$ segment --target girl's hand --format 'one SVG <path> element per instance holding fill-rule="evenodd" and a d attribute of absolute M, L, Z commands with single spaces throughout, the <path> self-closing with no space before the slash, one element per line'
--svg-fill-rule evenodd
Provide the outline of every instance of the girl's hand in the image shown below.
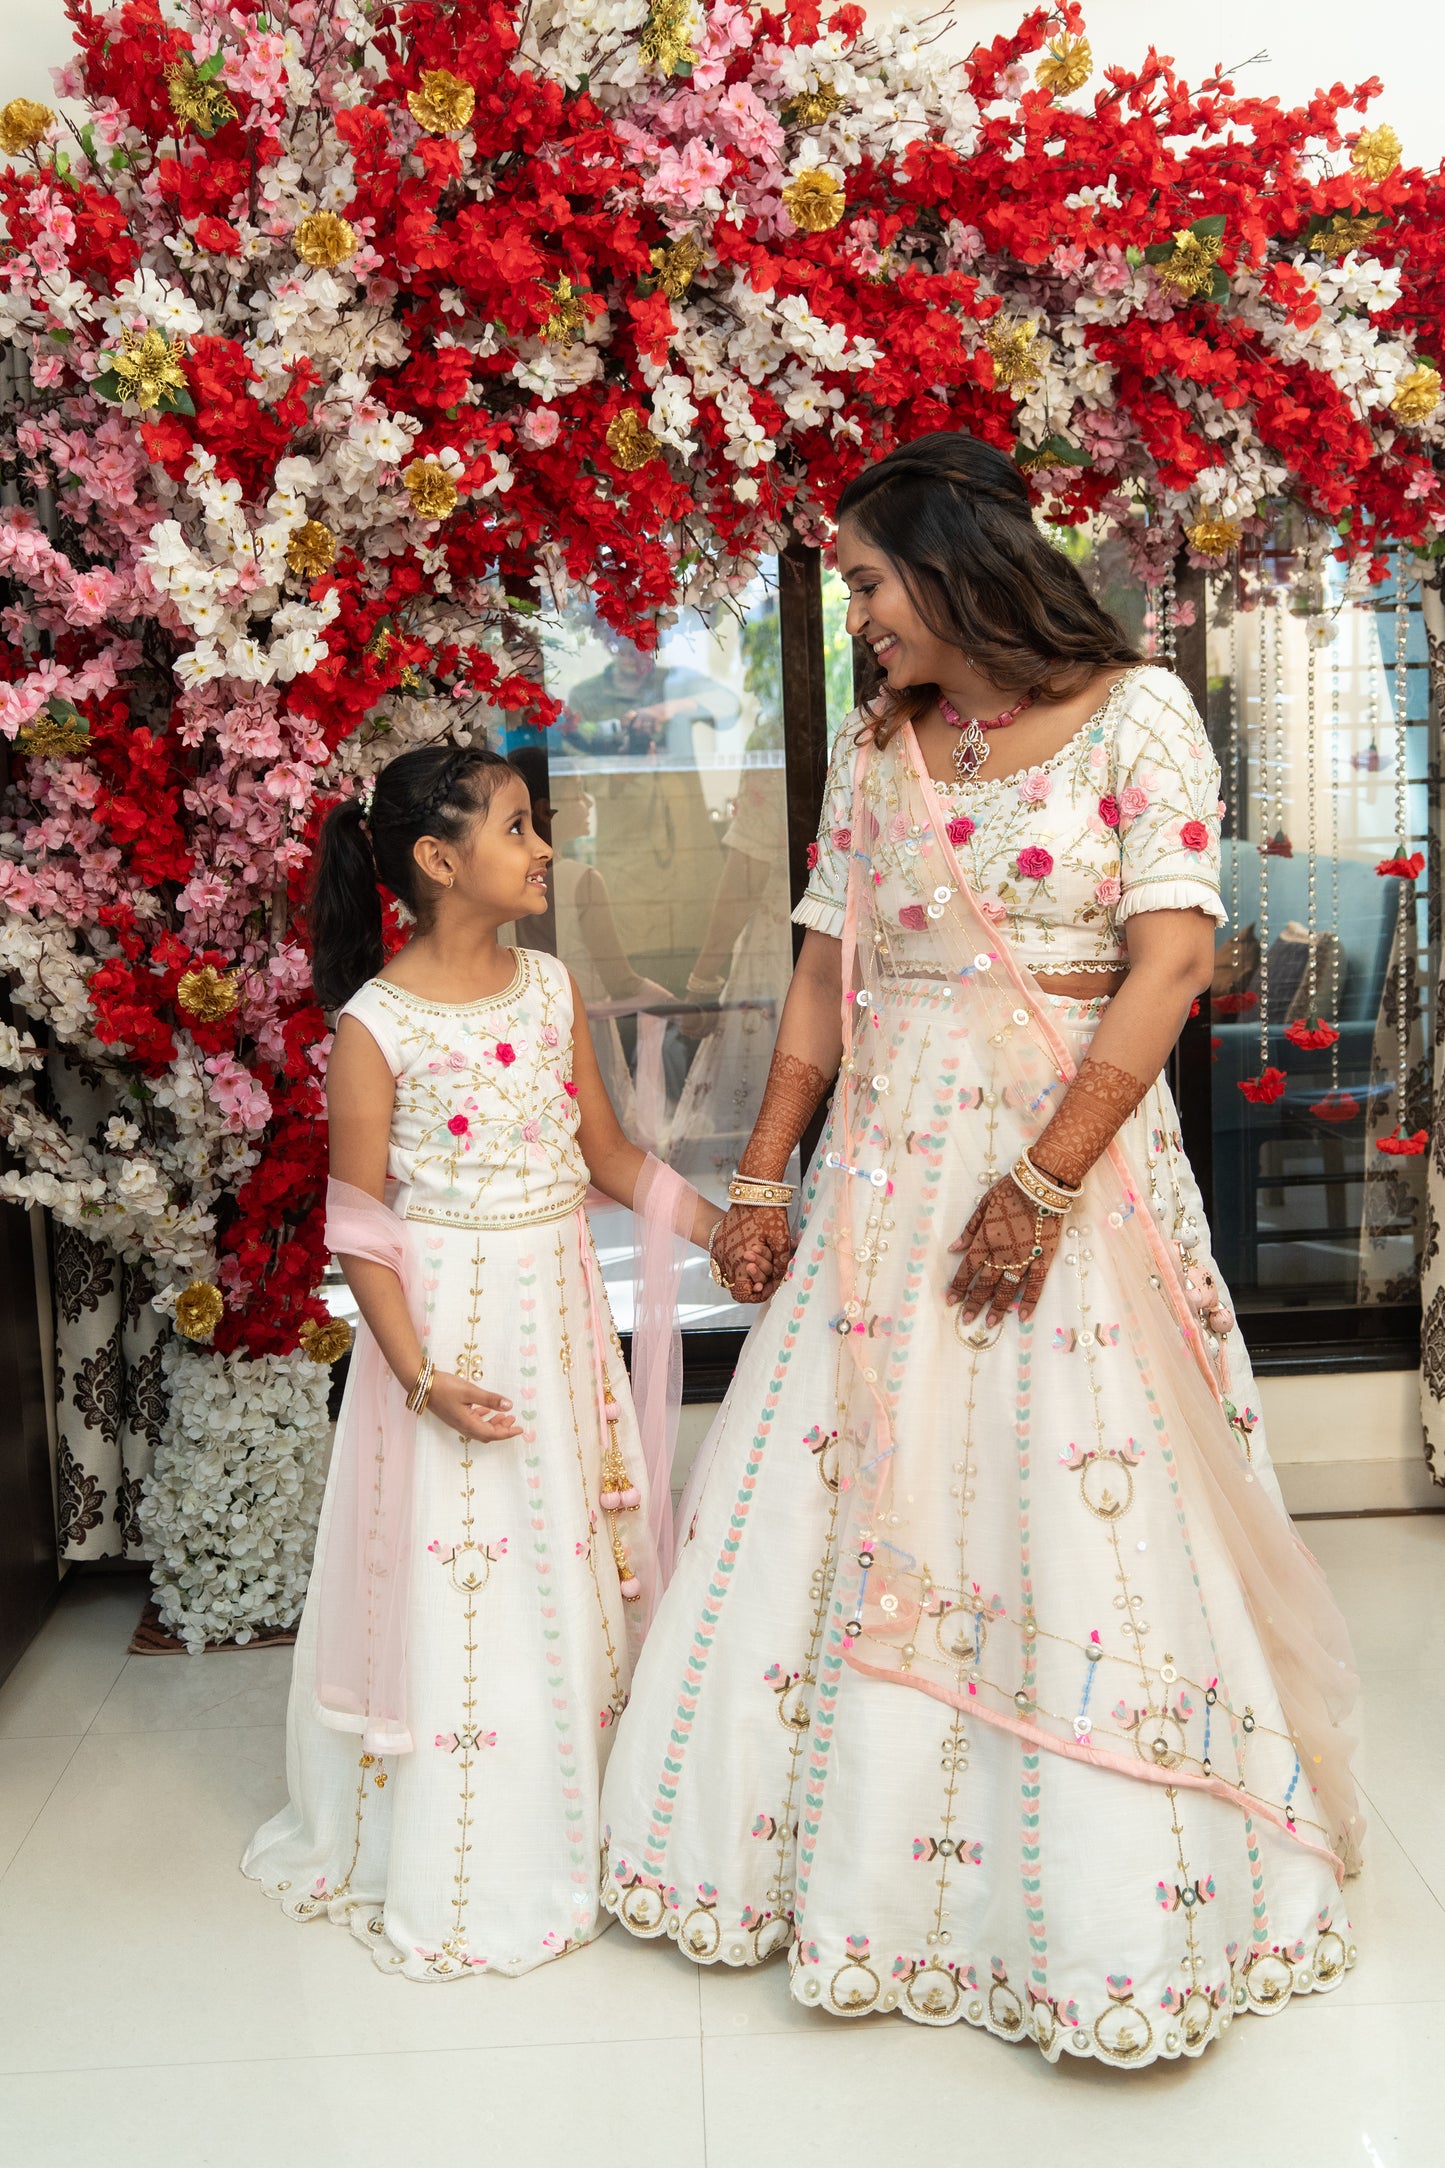
<path fill-rule="evenodd" d="M 712 1252 L 736 1301 L 746 1304 L 766 1301 L 784 1278 L 795 1247 L 786 1212 L 782 1208 L 732 1205 L 723 1219 L 712 1243 Z"/>
<path fill-rule="evenodd" d="M 427 1412 L 464 1437 L 485 1443 L 498 1442 L 521 1434 L 522 1426 L 510 1413 L 511 1402 L 462 1376 L 438 1371 L 434 1374 Z"/>
<path fill-rule="evenodd" d="M 961 1304 L 963 1322 L 971 1322 L 986 1309 L 988 1326 L 997 1326 L 1017 1298 L 1020 1319 L 1027 1322 L 1036 1307 L 1048 1269 L 1057 1250 L 1063 1223 L 1057 1214 L 1039 1215 L 1010 1178 L 1005 1177 L 990 1189 L 949 1251 L 963 1256 L 944 1298 L 949 1306 Z M 1041 1254 L 1032 1255 L 1037 1243 Z"/>

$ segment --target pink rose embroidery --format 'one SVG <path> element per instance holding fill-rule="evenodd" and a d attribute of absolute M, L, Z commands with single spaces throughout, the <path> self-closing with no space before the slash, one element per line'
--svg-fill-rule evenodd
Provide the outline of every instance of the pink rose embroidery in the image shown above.
<path fill-rule="evenodd" d="M 921 905 L 911 904 L 903 907 L 898 914 L 899 924 L 910 931 L 926 932 L 928 923 L 925 910 Z"/>
<path fill-rule="evenodd" d="M 948 822 L 946 830 L 947 839 L 951 845 L 957 847 L 968 841 L 975 831 L 975 823 L 969 816 L 963 815 L 954 818 Z"/>
<path fill-rule="evenodd" d="M 559 1044 L 560 1035 L 556 1027 L 551 1025 L 547 1025 L 542 1028 L 540 1036 L 543 1045 L 549 1049 L 554 1048 Z"/>
<path fill-rule="evenodd" d="M 494 1055 L 499 1064 L 505 1067 L 511 1066 L 516 1058 L 515 1050 L 511 1044 L 506 1042 L 498 1042 L 494 1049 Z"/>
<path fill-rule="evenodd" d="M 1122 892 L 1121 881 L 1116 877 L 1110 876 L 1100 880 L 1095 889 L 1095 898 L 1098 903 L 1106 908 L 1114 906 L 1120 899 Z"/>
<path fill-rule="evenodd" d="M 464 1114 L 456 1114 L 449 1119 L 447 1125 L 448 1130 L 455 1136 L 463 1136 L 469 1134 L 469 1120 Z"/>
<path fill-rule="evenodd" d="M 813 841 L 808 844 L 806 852 L 806 863 L 809 870 L 815 869 L 818 863 L 820 853 L 817 841 Z"/>
<path fill-rule="evenodd" d="M 1042 846 L 1028 846 L 1019 852 L 1016 863 L 1020 877 L 1027 880 L 1042 880 L 1052 872 L 1054 865 L 1052 854 Z"/>
<path fill-rule="evenodd" d="M 1180 832 L 1180 842 L 1183 848 L 1192 853 L 1201 853 L 1209 847 L 1210 839 L 1208 827 L 1200 820 L 1190 820 L 1183 823 Z"/>
<path fill-rule="evenodd" d="M 910 834 L 911 822 L 906 814 L 900 812 L 895 814 L 889 823 L 887 833 L 890 841 L 901 842 Z"/>
<path fill-rule="evenodd" d="M 458 1049 L 454 1049 L 449 1052 L 447 1059 L 448 1066 L 454 1071 L 463 1071 L 469 1066 L 469 1058 L 465 1051 Z"/>
<path fill-rule="evenodd" d="M 831 832 L 831 840 L 834 847 L 841 852 L 847 852 L 851 850 L 852 844 L 852 833 L 851 828 L 844 826 L 834 828 Z"/>
<path fill-rule="evenodd" d="M 521 1125 L 521 1136 L 523 1141 L 530 1145 L 536 1145 L 540 1140 L 540 1125 L 536 1119 L 529 1119 Z"/>
<path fill-rule="evenodd" d="M 1148 794 L 1140 786 L 1131 784 L 1124 787 L 1118 797 L 1121 813 L 1130 818 L 1135 818 L 1147 809 L 1149 802 Z"/>
<path fill-rule="evenodd" d="M 1018 781 L 1018 796 L 1024 804 L 1042 804 L 1049 798 L 1053 785 L 1053 776 L 1043 768 L 1034 768 L 1029 770 Z"/>
<path fill-rule="evenodd" d="M 1106 827 L 1113 829 L 1118 827 L 1120 819 L 1120 806 L 1118 801 L 1111 793 L 1100 798 L 1098 805 L 1098 816 Z"/>
<path fill-rule="evenodd" d="M 1003 923 L 1008 917 L 1007 905 L 997 895 L 989 894 L 978 898 L 978 907 L 982 915 L 992 923 L 997 924 Z"/>

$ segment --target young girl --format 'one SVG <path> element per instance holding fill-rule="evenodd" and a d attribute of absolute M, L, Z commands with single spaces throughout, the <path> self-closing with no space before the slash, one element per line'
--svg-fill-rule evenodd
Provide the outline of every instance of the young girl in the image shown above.
<path fill-rule="evenodd" d="M 670 1554 L 666 1456 L 648 1468 L 582 1207 L 588 1183 L 705 1245 L 720 1215 L 623 1137 L 601 1083 L 573 980 L 552 955 L 498 946 L 499 927 L 545 910 L 550 847 L 534 832 L 525 780 L 496 753 L 440 747 L 406 752 L 327 820 L 313 899 L 314 979 L 322 1001 L 341 1010 L 328 1070 L 331 1170 L 327 1230 L 362 1312 L 297 1648 L 288 1722 L 288 1805 L 254 1838 L 242 1866 L 295 1917 L 348 1923 L 384 1969 L 422 1980 L 525 1971 L 599 1932 L 599 1788 L 614 1725 L 627 1702 L 633 1659 Z M 417 932 L 384 969 L 379 881 L 414 913 Z"/>

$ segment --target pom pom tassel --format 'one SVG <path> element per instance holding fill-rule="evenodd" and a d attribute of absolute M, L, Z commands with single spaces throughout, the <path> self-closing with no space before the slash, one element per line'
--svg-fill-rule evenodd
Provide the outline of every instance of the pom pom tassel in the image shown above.
<path fill-rule="evenodd" d="M 1237 1087 L 1243 1096 L 1252 1103 L 1265 1104 L 1275 1102 L 1283 1095 L 1287 1080 L 1285 1070 L 1268 1065 L 1258 1077 L 1240 1080 Z"/>
<path fill-rule="evenodd" d="M 1388 1156 L 1419 1156 L 1427 1151 L 1429 1144 L 1429 1131 L 1423 1128 L 1408 1137 L 1397 1135 L 1376 1140 L 1376 1151 Z"/>
<path fill-rule="evenodd" d="M 1309 1111 L 1316 1119 L 1333 1123 L 1343 1123 L 1356 1119 L 1361 1111 L 1360 1103 L 1348 1090 L 1334 1089 L 1319 1100 L 1311 1104 Z"/>

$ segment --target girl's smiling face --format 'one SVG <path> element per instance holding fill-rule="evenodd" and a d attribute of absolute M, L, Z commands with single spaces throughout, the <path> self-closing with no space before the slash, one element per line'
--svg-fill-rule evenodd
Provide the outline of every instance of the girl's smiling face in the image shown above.
<path fill-rule="evenodd" d="M 845 627 L 851 636 L 866 640 L 886 681 L 894 689 L 942 683 L 960 662 L 960 650 L 939 639 L 922 620 L 893 561 L 861 531 L 855 521 L 845 518 L 839 526 L 836 551 L 838 570 L 851 596 Z"/>
<path fill-rule="evenodd" d="M 547 911 L 547 870 L 554 853 L 533 826 L 528 785 L 520 775 L 504 777 L 455 843 L 424 836 L 416 845 L 416 856 L 422 871 L 442 886 L 438 906 L 490 918 L 500 924 Z"/>

